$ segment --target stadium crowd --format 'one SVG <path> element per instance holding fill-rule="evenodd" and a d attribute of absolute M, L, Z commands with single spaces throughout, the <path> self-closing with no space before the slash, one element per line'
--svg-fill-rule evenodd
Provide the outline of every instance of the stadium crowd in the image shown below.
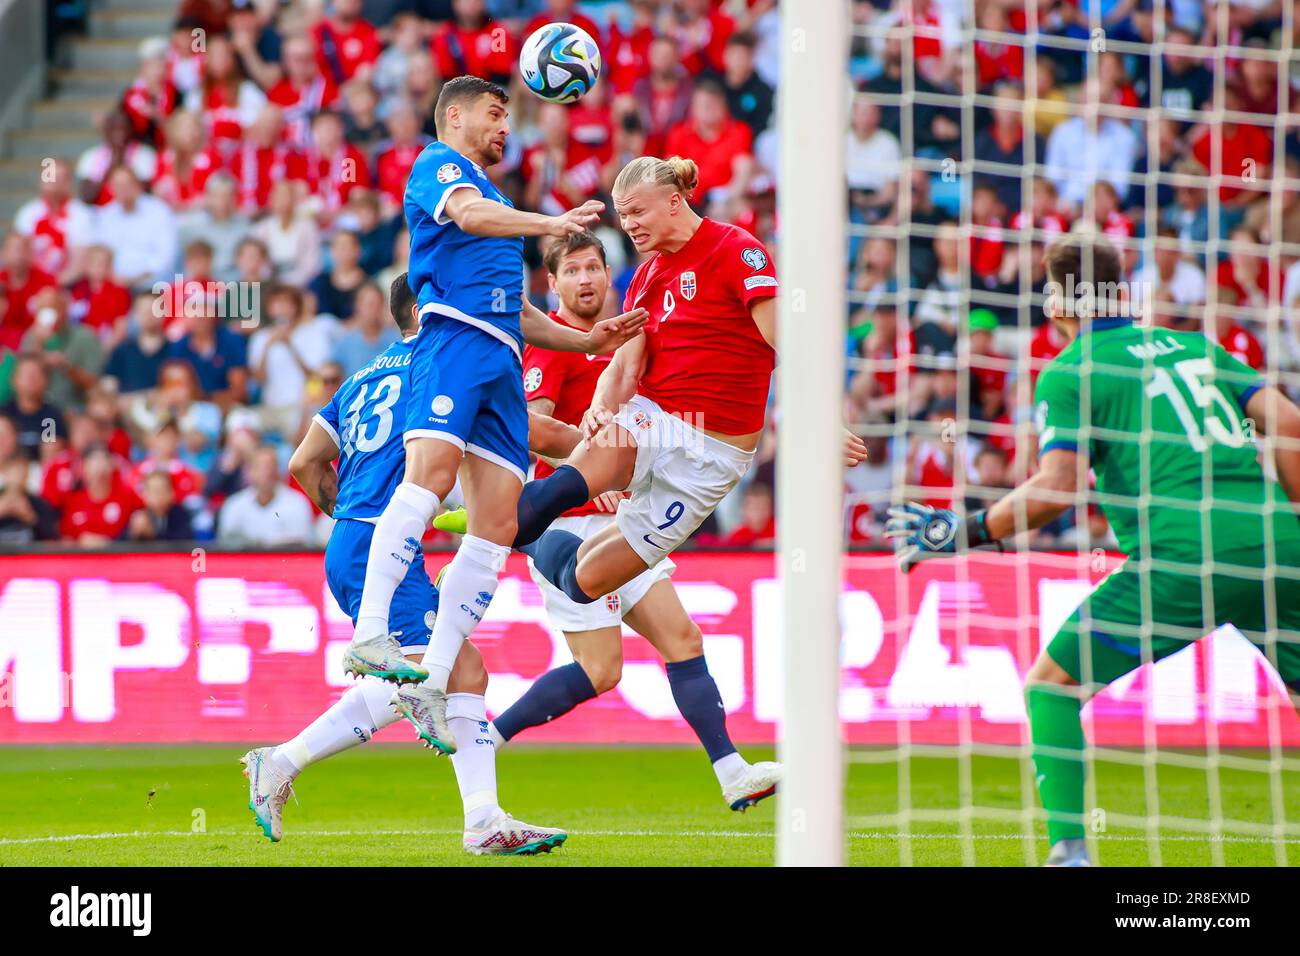
<path fill-rule="evenodd" d="M 776 0 L 182 0 L 170 35 L 141 43 L 137 76 L 102 120 L 102 142 L 79 156 L 53 157 L 0 247 L 0 548 L 47 540 L 94 548 L 111 541 L 206 541 L 239 548 L 321 544 L 330 524 L 286 478 L 286 460 L 312 415 L 350 375 L 395 340 L 385 290 L 405 266 L 407 240 L 400 206 L 407 172 L 434 132 L 432 111 L 442 80 L 469 71 L 511 89 L 513 137 L 493 176 L 519 207 L 554 213 L 607 193 L 621 165 L 640 154 L 689 156 L 700 165 L 699 210 L 750 229 L 780 258 L 776 219 L 778 26 Z M 1256 367 L 1291 369 L 1300 357 L 1292 315 L 1300 299 L 1300 150 L 1294 125 L 1278 139 L 1277 113 L 1300 109 L 1300 69 L 1265 56 L 1289 47 L 1280 0 L 1233 3 L 1224 22 L 1211 3 L 1138 0 L 856 0 L 852 108 L 843 137 L 849 192 L 846 419 L 867 432 L 873 461 L 848 475 L 845 521 L 851 543 L 877 545 L 885 506 L 904 482 L 935 504 L 994 496 L 1033 464 L 1031 378 L 1062 346 L 1041 316 L 1042 243 L 1056 231 L 1096 227 L 1123 244 L 1134 279 L 1152 287 L 1151 320 L 1204 331 Z M 602 82 L 574 107 L 548 105 L 524 93 L 514 65 L 522 39 L 549 20 L 573 21 L 597 38 L 605 61 Z M 699 545 L 762 547 L 774 540 L 774 425 L 745 486 L 695 538 Z M 638 261 L 609 209 L 599 233 L 614 276 L 613 315 Z M 1041 531 L 1044 545 L 1105 540 L 1104 520 L 1095 514 Z M 540 305 L 548 296 L 541 248 L 528 244 L 529 294 Z M 1099 23 L 1115 50 L 1085 53 L 1085 48 Z M 1261 56 L 1215 55 L 1225 43 Z M 986 32 L 972 46 L 961 41 L 969 26 Z"/>

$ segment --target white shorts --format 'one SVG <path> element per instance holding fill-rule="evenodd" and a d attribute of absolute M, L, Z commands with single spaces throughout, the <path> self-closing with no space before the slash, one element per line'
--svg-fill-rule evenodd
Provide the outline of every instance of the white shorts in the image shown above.
<path fill-rule="evenodd" d="M 667 413 L 656 403 L 638 394 L 620 410 L 613 420 L 628 431 L 638 446 L 629 499 L 623 502 L 617 513 L 616 522 L 631 547 L 651 568 L 688 539 L 743 477 L 753 461 L 754 452 L 742 450 L 703 433 L 676 416 Z"/>
<path fill-rule="evenodd" d="M 677 566 L 670 560 L 664 560 L 643 572 L 617 591 L 588 604 L 576 603 L 537 572 L 530 557 L 528 561 L 531 576 L 540 589 L 547 614 L 554 625 L 567 634 L 621 625 L 623 613 L 633 608 L 657 581 L 668 579 Z M 547 529 L 562 530 L 576 535 L 585 540 L 615 522 L 614 516 L 606 513 L 557 518 Z"/>

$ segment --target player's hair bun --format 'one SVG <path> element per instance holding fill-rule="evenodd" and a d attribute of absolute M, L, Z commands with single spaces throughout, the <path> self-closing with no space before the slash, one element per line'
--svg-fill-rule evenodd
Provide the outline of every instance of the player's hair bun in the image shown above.
<path fill-rule="evenodd" d="M 677 185 L 688 198 L 698 184 L 699 178 L 699 173 L 697 165 L 693 160 L 677 156 L 673 156 L 666 160 L 666 164 L 670 169 Z"/>

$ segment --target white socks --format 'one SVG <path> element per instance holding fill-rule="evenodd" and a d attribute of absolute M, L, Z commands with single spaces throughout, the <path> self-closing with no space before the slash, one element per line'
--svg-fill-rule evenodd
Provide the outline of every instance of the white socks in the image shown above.
<path fill-rule="evenodd" d="M 394 686 L 383 680 L 366 678 L 359 681 L 345 692 L 340 699 L 294 738 L 276 748 L 270 760 L 282 771 L 294 777 L 309 765 L 369 740 L 376 731 L 398 720 L 389 705 Z"/>
<path fill-rule="evenodd" d="M 498 802 L 497 794 L 494 744 L 489 736 L 484 697 L 476 694 L 454 693 L 448 696 L 447 718 L 458 749 L 451 758 L 463 802 L 466 828 L 474 828 L 486 825 L 502 812 Z"/>
<path fill-rule="evenodd" d="M 452 668 L 464 641 L 481 620 L 496 589 L 499 574 L 511 549 L 467 534 L 443 576 L 439 596 L 439 610 L 429 645 L 422 662 L 431 674 L 425 683 L 445 692 Z M 369 570 L 367 576 L 367 590 L 369 586 Z"/>
<path fill-rule="evenodd" d="M 749 768 L 748 762 L 736 751 L 715 761 L 712 765 L 720 784 L 725 787 L 739 779 Z"/>
<path fill-rule="evenodd" d="M 355 640 L 361 641 L 387 635 L 389 610 L 393 594 L 420 551 L 420 542 L 439 505 L 439 497 L 432 492 L 412 482 L 403 482 L 398 486 L 376 525 L 373 534 L 367 563 L 362 599 L 359 609 Z"/>

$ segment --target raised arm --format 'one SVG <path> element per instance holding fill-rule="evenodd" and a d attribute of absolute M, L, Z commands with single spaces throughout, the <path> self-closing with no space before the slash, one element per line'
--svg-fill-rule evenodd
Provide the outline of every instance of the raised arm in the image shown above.
<path fill-rule="evenodd" d="M 310 499 L 326 514 L 332 516 L 338 494 L 337 474 L 332 463 L 338 456 L 340 450 L 333 437 L 318 421 L 313 421 L 302 441 L 292 454 L 289 464 L 290 473 Z"/>
<path fill-rule="evenodd" d="M 988 509 L 962 519 L 953 511 L 910 502 L 890 508 L 885 537 L 903 541 L 898 554 L 901 569 L 907 574 L 922 558 L 953 555 L 964 549 L 993 544 L 1001 545 L 1001 540 L 1020 532 L 1041 527 L 1075 504 L 1079 475 L 1087 473 L 1087 463 L 1076 451 L 1054 447 L 1041 456 L 1039 470 L 1033 477 L 1010 492 Z"/>
<path fill-rule="evenodd" d="M 649 316 L 646 310 L 640 308 L 596 323 L 589 332 L 581 332 L 553 321 L 525 297 L 521 314 L 521 330 L 526 343 L 546 350 L 598 354 L 606 354 L 614 351 L 640 333 Z"/>
<path fill-rule="evenodd" d="M 559 236 L 582 231 L 597 222 L 605 204 L 592 200 L 559 216 L 549 216 L 516 209 L 486 198 L 474 188 L 457 188 L 447 195 L 442 214 L 455 223 L 465 232 L 484 237 Z"/>
<path fill-rule="evenodd" d="M 1036 529 L 1048 523 L 1075 504 L 1079 476 L 1087 474 L 1088 467 L 1086 461 L 1081 461 L 1078 453 L 1063 449 L 1052 449 L 1041 457 L 1039 470 L 1030 478 L 999 500 L 985 512 L 983 522 L 988 539 L 996 541 L 1024 531 Z"/>

